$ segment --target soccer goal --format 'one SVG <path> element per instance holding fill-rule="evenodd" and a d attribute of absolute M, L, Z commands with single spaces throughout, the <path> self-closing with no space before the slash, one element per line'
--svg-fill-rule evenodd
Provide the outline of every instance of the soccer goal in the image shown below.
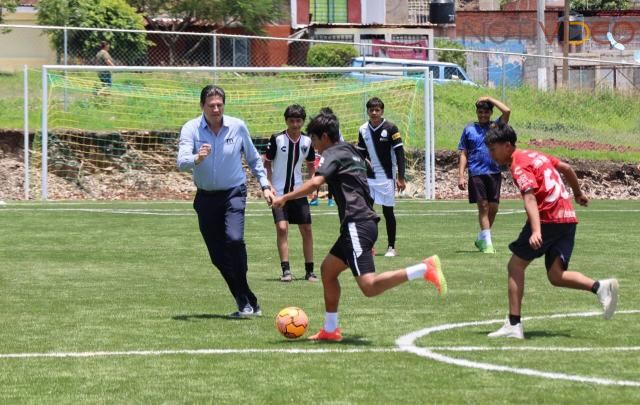
<path fill-rule="evenodd" d="M 42 66 L 43 91 L 41 151 L 41 199 L 67 198 L 70 191 L 76 197 L 103 199 L 132 198 L 179 198 L 188 196 L 193 189 L 189 175 L 177 172 L 175 165 L 180 128 L 184 123 L 200 114 L 199 98 L 201 89 L 208 84 L 217 84 L 226 90 L 225 114 L 245 120 L 257 149 L 263 148 L 271 135 L 285 128 L 283 113 L 288 105 L 296 103 L 304 106 L 309 118 L 325 107 L 331 107 L 340 120 L 341 130 L 347 142 L 357 142 L 358 127 L 367 120 L 365 103 L 371 97 L 378 96 L 385 102 L 385 117 L 399 126 L 406 149 L 425 150 L 425 198 L 434 198 L 433 100 L 432 81 L 424 81 L 425 70 L 420 68 L 375 67 L 359 68 L 202 68 L 154 67 Z M 108 70 L 111 74 L 112 82 L 105 81 L 103 73 Z M 68 191 L 66 195 L 61 195 L 62 188 Z"/>

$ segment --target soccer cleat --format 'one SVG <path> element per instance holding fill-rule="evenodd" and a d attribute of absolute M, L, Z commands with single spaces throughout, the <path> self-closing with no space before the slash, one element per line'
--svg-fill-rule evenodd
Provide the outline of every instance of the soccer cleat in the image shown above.
<path fill-rule="evenodd" d="M 387 251 L 384 256 L 387 257 L 394 257 L 396 256 L 396 252 L 394 248 L 390 246 L 389 246 Z"/>
<path fill-rule="evenodd" d="M 335 205 L 335 203 L 333 199 L 328 199 L 328 206 L 330 207 L 334 207 Z"/>
<path fill-rule="evenodd" d="M 473 243 L 479 251 L 486 254 L 495 254 L 496 252 L 492 244 L 487 244 L 487 242 L 483 240 L 477 240 Z"/>
<path fill-rule="evenodd" d="M 488 334 L 488 337 L 495 338 L 500 338 L 502 337 L 507 338 L 524 339 L 524 335 L 523 326 L 521 322 L 515 325 L 511 325 L 508 316 L 506 320 L 501 328 L 494 332 Z"/>
<path fill-rule="evenodd" d="M 610 319 L 614 314 L 617 306 L 619 285 L 617 279 L 607 279 L 600 281 L 600 286 L 597 292 L 598 299 L 602 305 L 604 310 L 603 315 L 604 319 Z"/>
<path fill-rule="evenodd" d="M 284 270 L 282 276 L 280 277 L 280 281 L 284 282 L 288 282 L 292 281 L 292 274 L 290 270 Z"/>
<path fill-rule="evenodd" d="M 251 305 L 247 304 L 241 309 L 230 314 L 229 315 L 228 317 L 237 319 L 240 318 L 245 318 L 253 316 L 260 316 L 262 315 L 261 311 L 259 307 L 257 307 L 257 312 L 258 310 L 259 314 L 254 314 L 254 309 Z"/>
<path fill-rule="evenodd" d="M 253 312 L 248 316 L 256 317 L 260 317 L 262 316 L 262 312 L 260 307 L 261 306 L 257 305 L 253 307 Z"/>
<path fill-rule="evenodd" d="M 308 340 L 319 341 L 334 341 L 338 342 L 342 340 L 342 336 L 340 328 L 336 328 L 336 330 L 332 332 L 326 332 L 323 328 L 316 334 L 309 337 Z"/>
<path fill-rule="evenodd" d="M 307 272 L 305 275 L 305 280 L 312 282 L 317 282 L 318 280 L 317 276 L 312 272 Z"/>
<path fill-rule="evenodd" d="M 446 280 L 443 273 L 441 269 L 441 265 L 439 257 L 436 255 L 434 255 L 422 261 L 427 265 L 427 269 L 424 274 L 425 281 L 432 283 L 437 289 L 440 295 L 446 295 L 447 291 L 447 285 Z"/>
<path fill-rule="evenodd" d="M 319 204 L 319 202 L 317 198 L 315 198 L 313 199 L 309 202 L 310 207 L 311 206 L 318 206 Z"/>

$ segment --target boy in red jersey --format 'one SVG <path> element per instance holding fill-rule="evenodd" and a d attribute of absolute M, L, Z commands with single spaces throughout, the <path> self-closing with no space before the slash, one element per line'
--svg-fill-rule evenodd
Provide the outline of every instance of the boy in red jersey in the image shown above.
<path fill-rule="evenodd" d="M 485 140 L 492 158 L 499 164 L 509 165 L 514 182 L 522 194 L 528 219 L 519 236 L 509 247 L 513 254 L 508 264 L 508 281 L 509 315 L 504 325 L 497 331 L 489 334 L 489 337 L 505 337 L 525 339 L 520 315 L 524 290 L 525 270 L 532 260 L 544 254 L 548 280 L 555 286 L 590 291 L 596 294 L 604 309 L 603 315 L 605 319 L 611 318 L 615 311 L 618 298 L 618 283 L 616 279 L 595 281 L 576 271 L 569 271 L 568 267 L 574 244 L 577 221 L 577 217 L 568 193 L 560 176 L 559 172 L 563 174 L 571 188 L 576 202 L 587 207 L 588 199 L 580 189 L 577 177 L 571 166 L 552 156 L 529 150 L 516 150 L 517 134 L 508 124 L 498 123 L 489 130 Z"/>

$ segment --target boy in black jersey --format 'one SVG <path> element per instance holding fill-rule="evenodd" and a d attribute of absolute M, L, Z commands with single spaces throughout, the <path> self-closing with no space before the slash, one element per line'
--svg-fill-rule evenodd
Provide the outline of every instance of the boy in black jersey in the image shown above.
<path fill-rule="evenodd" d="M 350 267 L 359 287 L 366 297 L 373 297 L 406 281 L 422 278 L 435 285 L 441 295 L 446 293 L 446 282 L 441 270 L 440 261 L 437 255 L 431 256 L 419 264 L 402 269 L 376 274 L 371 250 L 377 238 L 377 224 L 379 217 L 372 208 L 373 203 L 367 182 L 367 163 L 353 145 L 339 141 L 339 124 L 335 115 L 322 113 L 312 119 L 307 127 L 307 132 L 311 137 L 315 149 L 322 154 L 321 162 L 314 177 L 306 182 L 299 188 L 275 199 L 271 205 L 281 208 L 286 202 L 308 194 L 326 182 L 333 194 L 338 207 L 340 222 L 340 235 L 321 265 L 321 276 L 323 284 L 325 305 L 325 319 L 323 328 L 309 339 L 318 340 L 341 341 L 342 335 L 338 323 L 338 308 L 340 297 L 340 286 L 338 278 L 341 272 Z"/>
<path fill-rule="evenodd" d="M 405 177 L 405 158 L 401 136 L 397 126 L 383 117 L 384 111 L 384 104 L 380 98 L 374 96 L 366 104 L 369 120 L 359 128 L 359 132 L 357 148 L 371 164 L 372 167 L 368 174 L 368 182 L 370 193 L 375 203 L 382 206 L 388 238 L 388 246 L 385 257 L 396 257 L 396 220 L 394 212 L 395 200 L 395 190 L 402 191 L 406 188 Z"/>

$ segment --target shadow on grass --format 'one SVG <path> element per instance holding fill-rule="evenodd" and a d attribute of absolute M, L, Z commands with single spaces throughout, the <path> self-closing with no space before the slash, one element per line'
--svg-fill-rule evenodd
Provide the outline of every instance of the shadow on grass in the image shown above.
<path fill-rule="evenodd" d="M 238 320 L 242 321 L 256 319 L 253 317 L 232 317 L 227 314 L 187 314 L 183 315 L 178 315 L 171 317 L 172 320 L 181 321 L 194 321 L 201 320 L 218 319 L 231 320 L 238 321 Z"/>
<path fill-rule="evenodd" d="M 343 334 L 343 338 L 340 342 L 330 341 L 311 341 L 305 336 L 298 339 L 287 339 L 285 338 L 272 342 L 276 344 L 291 345 L 286 347 L 291 348 L 303 347 L 307 348 L 311 345 L 324 348 L 333 347 L 338 348 L 345 345 L 356 346 L 370 346 L 372 343 L 364 337 L 360 335 L 350 335 L 344 336 Z"/>
<path fill-rule="evenodd" d="M 573 337 L 569 330 L 556 331 L 536 330 L 525 330 L 525 340 L 535 339 L 540 338 L 549 338 L 564 337 L 569 338 Z M 494 342 L 503 342 L 507 341 L 516 342 L 521 340 L 509 338 L 487 338 Z M 485 331 L 476 331 L 472 333 L 476 333 L 474 334 L 485 336 L 492 332 L 496 330 L 487 330 Z"/>

